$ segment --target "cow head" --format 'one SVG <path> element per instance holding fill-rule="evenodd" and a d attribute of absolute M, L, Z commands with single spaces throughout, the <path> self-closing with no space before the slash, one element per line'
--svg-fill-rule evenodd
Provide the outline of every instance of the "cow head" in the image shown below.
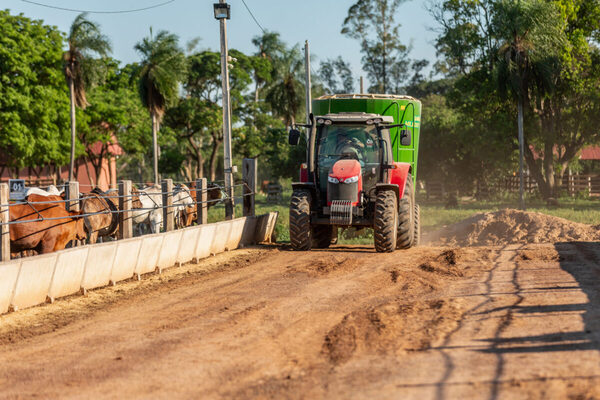
<path fill-rule="evenodd" d="M 132 191 L 132 208 L 134 209 L 138 209 L 143 208 L 143 205 L 140 199 L 140 192 L 136 189 L 134 188 Z"/>
<path fill-rule="evenodd" d="M 87 238 L 87 231 L 84 219 L 84 218 L 80 216 L 75 218 L 75 232 L 74 232 L 76 240 L 86 240 Z M 79 213 L 72 213 L 75 215 L 81 215 L 80 211 Z"/>

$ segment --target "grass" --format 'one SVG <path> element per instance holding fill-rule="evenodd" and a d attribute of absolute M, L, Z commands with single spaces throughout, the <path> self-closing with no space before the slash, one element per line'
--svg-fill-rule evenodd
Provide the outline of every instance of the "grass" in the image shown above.
<path fill-rule="evenodd" d="M 458 222 L 478 213 L 497 211 L 506 208 L 518 208 L 518 203 L 514 198 L 495 201 L 460 201 L 458 207 L 446 209 L 443 202 L 431 202 L 418 200 L 421 207 L 421 222 L 423 231 L 431 231 Z M 576 222 L 596 225 L 600 225 L 600 199 L 577 199 L 564 197 L 559 200 L 559 206 L 547 206 L 543 200 L 535 199 L 527 199 L 526 203 L 528 211 L 538 212 L 563 218 Z M 279 217 L 275 229 L 276 238 L 278 242 L 289 242 L 289 205 L 291 194 L 291 188 L 285 188 L 281 200 L 276 204 L 266 202 L 266 195 L 257 194 L 256 201 L 256 214 L 260 215 L 273 211 L 279 211 Z M 351 231 L 344 232 L 340 237 L 340 244 L 373 244 L 372 230 L 366 230 L 355 238 Z M 220 204 L 210 209 L 208 218 L 210 223 L 224 220 L 224 206 Z M 236 204 L 236 216 L 242 215 L 241 204 Z"/>

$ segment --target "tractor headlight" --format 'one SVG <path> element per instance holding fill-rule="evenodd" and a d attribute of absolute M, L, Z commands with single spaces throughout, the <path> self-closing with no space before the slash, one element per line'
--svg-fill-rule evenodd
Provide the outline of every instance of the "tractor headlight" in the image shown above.
<path fill-rule="evenodd" d="M 338 179 L 331 176 L 328 176 L 328 182 L 336 184 L 340 183 Z"/>
<path fill-rule="evenodd" d="M 350 177 L 345 180 L 344 183 L 349 184 L 358 182 L 359 178 L 359 176 L 353 176 L 355 177 Z"/>

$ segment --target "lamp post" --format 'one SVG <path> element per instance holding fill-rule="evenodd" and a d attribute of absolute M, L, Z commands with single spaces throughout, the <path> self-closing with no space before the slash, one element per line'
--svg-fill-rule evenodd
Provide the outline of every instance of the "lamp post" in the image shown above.
<path fill-rule="evenodd" d="M 234 219 L 233 170 L 232 164 L 231 133 L 231 112 L 229 83 L 228 60 L 227 33 L 227 29 L 226 20 L 230 19 L 230 5 L 223 0 L 219 0 L 219 3 L 214 3 L 214 16 L 220 23 L 221 66 L 222 90 L 223 122 L 224 160 L 224 177 L 226 198 L 225 203 L 225 216 L 227 220 Z"/>

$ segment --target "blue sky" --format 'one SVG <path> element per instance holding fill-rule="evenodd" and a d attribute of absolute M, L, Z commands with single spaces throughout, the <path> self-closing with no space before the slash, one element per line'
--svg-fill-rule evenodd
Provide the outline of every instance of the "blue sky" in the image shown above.
<path fill-rule="evenodd" d="M 245 0 L 262 26 L 267 30 L 279 32 L 283 40 L 290 45 L 309 40 L 312 54 L 317 56 L 313 68 L 318 67 L 318 61 L 330 57 L 342 56 L 351 63 L 357 79 L 361 73 L 360 62 L 360 50 L 357 42 L 340 34 L 341 26 L 349 7 L 356 0 Z M 90 18 L 100 24 L 103 31 L 112 41 L 114 57 L 125 62 L 138 61 L 138 56 L 132 47 L 142 38 L 148 35 L 150 25 L 156 31 L 164 29 L 180 35 L 182 45 L 194 37 L 201 37 L 200 48 L 218 49 L 219 43 L 218 22 L 213 18 L 212 4 L 218 0 L 176 0 L 168 5 L 150 10 L 127 14 L 91 14 Z M 427 58 L 433 63 L 435 56 L 435 50 L 432 43 L 436 34 L 430 30 L 436 26 L 435 20 L 424 10 L 424 0 L 410 0 L 397 10 L 396 20 L 402 24 L 400 31 L 404 44 L 412 44 L 411 58 Z M 229 46 L 248 53 L 255 51 L 250 39 L 261 32 L 240 0 L 228 0 L 232 10 L 232 18 L 228 23 Z M 48 24 L 54 25 L 65 32 L 77 13 L 50 9 L 16 0 L 0 0 L 1 8 L 11 10 L 12 14 L 22 13 L 27 17 L 44 20 Z M 40 3 L 68 8 L 95 10 L 118 10 L 139 8 L 160 3 L 165 0 L 105 0 L 101 1 L 85 0 L 34 0 Z"/>

